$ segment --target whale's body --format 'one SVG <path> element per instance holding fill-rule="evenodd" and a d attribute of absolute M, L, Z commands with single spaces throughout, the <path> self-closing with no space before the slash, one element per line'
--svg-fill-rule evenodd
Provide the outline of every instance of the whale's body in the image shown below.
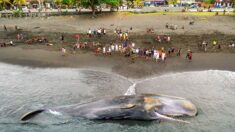
<path fill-rule="evenodd" d="M 24 115 L 21 119 L 23 121 L 27 120 L 37 115 L 42 112 L 49 112 L 58 115 L 64 115 L 73 117 L 77 118 L 94 119 L 124 119 L 147 120 L 162 120 L 160 119 L 168 120 L 183 121 L 178 119 L 174 119 L 173 117 L 180 116 L 194 116 L 197 114 L 197 110 L 194 104 L 187 100 L 182 98 L 163 95 L 145 94 L 140 95 L 134 95 L 116 96 L 118 97 L 104 99 L 91 102 L 82 104 L 78 104 L 67 106 L 58 107 L 50 108 L 45 108 L 30 112 Z"/>

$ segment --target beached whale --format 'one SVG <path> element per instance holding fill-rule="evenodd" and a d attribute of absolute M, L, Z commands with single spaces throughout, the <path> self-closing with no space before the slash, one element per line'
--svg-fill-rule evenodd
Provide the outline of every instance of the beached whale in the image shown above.
<path fill-rule="evenodd" d="M 78 104 L 67 106 L 58 107 L 50 108 L 45 108 L 33 111 L 26 114 L 21 118 L 22 122 L 30 119 L 42 112 L 47 112 L 52 113 L 58 115 L 64 115 L 78 118 L 93 119 L 123 119 L 146 120 L 170 120 L 174 121 L 187 122 L 173 117 L 185 116 L 189 116 L 191 117 L 197 115 L 197 110 L 194 104 L 187 100 L 183 98 L 163 95 L 145 94 L 139 95 L 127 95 L 119 96 L 111 98 L 99 100 L 87 103 L 82 104 Z"/>

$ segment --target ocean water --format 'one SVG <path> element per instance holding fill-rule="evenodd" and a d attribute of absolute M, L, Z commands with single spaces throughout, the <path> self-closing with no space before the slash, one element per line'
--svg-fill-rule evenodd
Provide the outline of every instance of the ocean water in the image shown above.
<path fill-rule="evenodd" d="M 214 70 L 187 72 L 167 74 L 150 78 L 138 80 L 133 80 L 114 74 L 97 71 L 80 69 L 60 68 L 43 68 L 32 68 L 0 63 L 0 132 L 13 132 L 28 131 L 36 132 L 55 131 L 66 132 L 70 131 L 89 132 L 98 132 L 125 131 L 143 132 L 147 131 L 154 132 L 158 131 L 171 132 L 196 132 L 200 131 L 225 132 L 235 132 L 235 72 Z M 156 121 L 133 121 L 129 120 L 107 121 L 80 120 L 66 117 L 43 113 L 27 122 L 21 122 L 20 119 L 22 115 L 30 111 L 44 107 L 49 107 L 74 104 L 87 102 L 98 99 L 131 93 L 131 92 L 140 93 L 150 93 L 163 94 L 177 96 L 186 98 L 194 103 L 198 109 L 198 116 L 191 118 L 182 118 L 192 123 L 188 124 L 165 121 L 160 122 Z"/>

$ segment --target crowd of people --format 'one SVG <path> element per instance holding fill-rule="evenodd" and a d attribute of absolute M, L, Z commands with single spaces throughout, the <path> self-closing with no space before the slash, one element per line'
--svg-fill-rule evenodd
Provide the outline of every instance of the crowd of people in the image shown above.
<path fill-rule="evenodd" d="M 158 43 L 160 43 L 165 42 L 170 43 L 171 39 L 172 38 L 168 35 L 164 35 L 160 36 L 162 35 L 157 35 L 155 39 Z"/>
<path fill-rule="evenodd" d="M 205 40 L 203 41 L 198 43 L 198 48 L 204 51 L 205 52 L 207 52 L 209 47 L 213 46 L 212 47 L 212 50 L 216 51 L 217 50 L 221 50 L 222 48 L 222 47 L 220 43 L 217 42 L 219 41 L 213 40 L 212 42 L 206 41 Z M 231 48 L 233 44 L 235 45 L 233 42 L 229 42 L 231 43 L 227 46 L 230 48 Z M 211 45 L 208 44 L 212 43 L 211 44 Z"/>
<path fill-rule="evenodd" d="M 79 49 L 87 48 L 88 47 L 92 49 L 94 49 L 96 55 L 100 55 L 109 56 L 115 54 L 121 54 L 126 57 L 131 57 L 132 59 L 137 57 L 142 58 L 151 59 L 158 62 L 160 61 L 165 62 L 167 58 L 167 57 L 174 56 L 181 56 L 182 48 L 176 48 L 169 45 L 159 48 L 154 47 L 150 48 L 142 48 L 138 47 L 135 43 L 130 41 L 129 38 L 129 34 L 128 30 L 124 31 L 120 29 L 116 28 L 114 32 L 117 36 L 119 42 L 114 42 L 105 45 L 98 42 L 80 42 L 75 44 L 74 46 L 74 50 Z M 94 30 L 88 29 L 87 33 L 88 37 L 105 35 L 107 31 L 103 28 L 98 28 L 100 29 Z M 168 35 L 156 35 L 155 39 L 156 43 L 166 43 L 166 44 L 171 42 L 171 37 Z M 208 42 L 204 41 L 202 41 L 202 42 L 198 44 L 198 47 L 203 49 L 207 52 Z M 212 40 L 212 47 L 215 49 L 221 49 L 221 44 L 217 42 L 219 41 L 214 40 L 213 42 Z M 192 61 L 193 52 L 189 49 L 188 50 L 186 54 L 186 59 L 190 61 Z M 228 46 L 230 47 L 234 47 L 235 46 L 234 42 L 232 45 L 232 43 Z M 62 48 L 63 55 L 66 51 L 66 49 Z M 169 47 L 166 50 L 165 47 Z"/>
<path fill-rule="evenodd" d="M 167 51 L 164 47 L 158 48 L 153 47 L 151 48 L 142 48 L 138 47 L 135 43 L 130 41 L 129 38 L 129 33 L 131 33 L 127 30 L 124 31 L 118 28 L 115 28 L 114 32 L 117 36 L 119 42 L 114 42 L 110 44 L 103 45 L 99 43 L 91 42 L 81 42 L 77 43 L 72 47 L 74 47 L 74 51 L 76 51 L 76 49 L 83 49 L 88 47 L 89 48 L 94 49 L 96 55 L 103 55 L 105 56 L 115 54 L 121 54 L 127 57 L 135 58 L 138 57 L 142 58 L 151 59 L 151 58 L 156 61 L 161 61 L 165 62 L 168 55 L 169 56 L 173 56 L 175 53 L 175 48 L 173 47 L 169 47 Z M 106 35 L 106 31 L 104 28 L 100 28 L 97 30 L 91 30 L 91 28 L 89 28 L 87 32 L 87 36 L 90 37 L 102 35 Z M 171 37 L 168 35 L 157 35 L 155 39 L 156 42 L 160 43 L 164 42 L 168 43 L 171 41 Z M 181 56 L 181 49 L 180 47 L 177 51 L 177 56 Z M 64 54 L 64 49 L 62 49 L 62 54 Z M 130 31 L 133 30 L 131 26 Z"/>
<path fill-rule="evenodd" d="M 100 28 L 91 30 L 90 27 L 87 32 L 87 34 L 89 37 L 93 37 L 96 36 L 101 37 L 102 35 L 106 35 L 106 29 L 104 28 Z"/>
<path fill-rule="evenodd" d="M 114 54 L 119 53 L 125 56 L 126 57 L 136 58 L 138 57 L 142 58 L 151 59 L 151 58 L 156 61 L 161 61 L 165 62 L 167 58 L 167 57 L 176 55 L 177 56 L 181 56 L 181 53 L 182 49 L 180 48 L 176 48 L 170 45 L 167 45 L 156 48 L 157 45 L 151 48 L 140 48 L 136 43 L 129 40 L 130 31 L 132 30 L 132 26 L 131 28 L 127 30 L 123 30 L 119 28 L 115 28 L 114 33 L 115 34 L 117 38 L 116 42 L 113 42 L 109 44 L 102 44 L 98 42 L 78 42 L 73 46 L 73 50 L 88 48 L 92 49 L 95 51 L 96 55 L 110 55 Z M 212 42 L 206 41 L 202 41 L 198 44 L 198 48 L 203 50 L 206 52 L 209 46 L 216 50 L 217 49 L 221 49 L 221 43 L 217 40 L 213 40 Z M 100 37 L 107 34 L 107 30 L 104 28 L 99 28 L 91 30 L 91 28 L 89 28 L 87 32 L 87 34 L 88 38 L 93 37 Z M 165 44 L 169 44 L 172 40 L 171 36 L 167 35 L 156 35 L 155 40 L 156 44 L 160 43 Z M 48 40 L 44 37 L 34 37 L 31 39 L 29 39 L 25 41 L 26 44 L 39 43 L 48 43 Z M 19 40 L 23 40 L 25 39 L 24 35 L 20 32 L 17 31 L 18 27 L 16 25 L 15 28 L 18 33 L 16 35 L 16 41 Z M 8 42 L 1 43 L 1 47 L 14 46 L 13 40 L 12 40 Z M 190 62 L 192 59 L 192 54 L 193 52 L 189 49 L 187 53 L 186 57 Z M 67 55 L 67 51 L 65 47 L 64 46 L 61 50 L 63 56 Z M 235 41 L 231 41 L 228 46 L 230 48 L 234 48 L 235 46 Z M 61 41 L 64 43 L 65 36 L 61 33 Z M 4 31 L 8 31 L 7 27 L 4 24 L 3 27 Z M 167 47 L 167 49 L 164 48 Z"/>
<path fill-rule="evenodd" d="M 123 31 L 119 29 L 115 29 L 114 33 L 116 34 L 119 40 L 119 42 L 114 42 L 110 44 L 103 45 L 99 43 L 91 42 L 80 42 L 75 44 L 74 47 L 74 51 L 77 49 L 82 49 L 87 48 L 94 49 L 96 55 L 104 55 L 104 56 L 116 54 L 121 54 L 125 56 L 125 57 L 129 57 L 134 58 L 139 57 L 149 59 L 151 58 L 156 61 L 161 61 L 165 62 L 167 57 L 168 56 L 172 56 L 175 52 L 175 48 L 173 47 L 168 48 L 168 50 L 167 50 L 163 47 L 156 49 L 158 48 L 153 47 L 149 49 L 150 48 L 142 48 L 138 47 L 135 43 L 130 41 L 128 38 L 129 32 L 127 31 L 123 32 Z M 170 36 L 162 35 L 164 36 L 159 36 L 158 39 L 162 39 L 162 41 L 170 42 Z M 87 35 L 90 37 L 94 35 L 96 34 L 92 34 L 90 29 L 89 28 Z M 181 55 L 181 48 L 180 48 L 177 53 L 177 57 Z M 64 54 L 64 49 L 62 49 L 62 54 Z"/>
<path fill-rule="evenodd" d="M 102 55 L 107 56 L 105 55 L 110 55 L 118 53 L 122 54 L 126 57 L 133 57 L 131 58 L 139 57 L 149 59 L 151 58 L 157 61 L 159 61 L 161 60 L 165 62 L 167 57 L 166 51 L 165 51 L 164 47 L 158 49 L 153 47 L 153 48 L 150 49 L 146 48 L 141 48 L 137 47 L 135 43 L 133 42 L 129 43 L 117 44 L 114 43 L 106 46 L 98 47 L 97 47 L 95 51 L 96 55 Z M 168 55 L 170 55 L 174 54 L 174 50 L 171 50 L 171 52 L 168 52 Z M 125 42 L 127 42 L 126 40 Z"/>

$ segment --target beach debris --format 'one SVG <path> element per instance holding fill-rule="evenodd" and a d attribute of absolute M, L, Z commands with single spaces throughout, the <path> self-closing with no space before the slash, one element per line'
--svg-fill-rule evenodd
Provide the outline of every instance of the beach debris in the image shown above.
<path fill-rule="evenodd" d="M 190 21 L 189 24 L 190 25 L 194 25 L 194 21 Z"/>
<path fill-rule="evenodd" d="M 41 27 L 39 27 L 34 27 L 34 29 L 37 29 Z"/>
<path fill-rule="evenodd" d="M 148 33 L 154 33 L 154 29 L 152 28 L 147 28 L 146 31 Z"/>
<path fill-rule="evenodd" d="M 44 37 L 33 37 L 33 38 L 26 40 L 26 44 L 30 44 L 39 43 L 48 43 L 48 39 Z"/>
<path fill-rule="evenodd" d="M 12 42 L 14 41 L 10 41 L 8 42 L 0 43 L 0 47 L 5 47 L 14 46 L 16 45 Z"/>
<path fill-rule="evenodd" d="M 52 43 L 48 43 L 47 46 L 53 46 L 53 44 Z"/>
<path fill-rule="evenodd" d="M 170 24 L 166 23 L 165 28 L 175 30 L 179 27 L 175 24 Z"/>

